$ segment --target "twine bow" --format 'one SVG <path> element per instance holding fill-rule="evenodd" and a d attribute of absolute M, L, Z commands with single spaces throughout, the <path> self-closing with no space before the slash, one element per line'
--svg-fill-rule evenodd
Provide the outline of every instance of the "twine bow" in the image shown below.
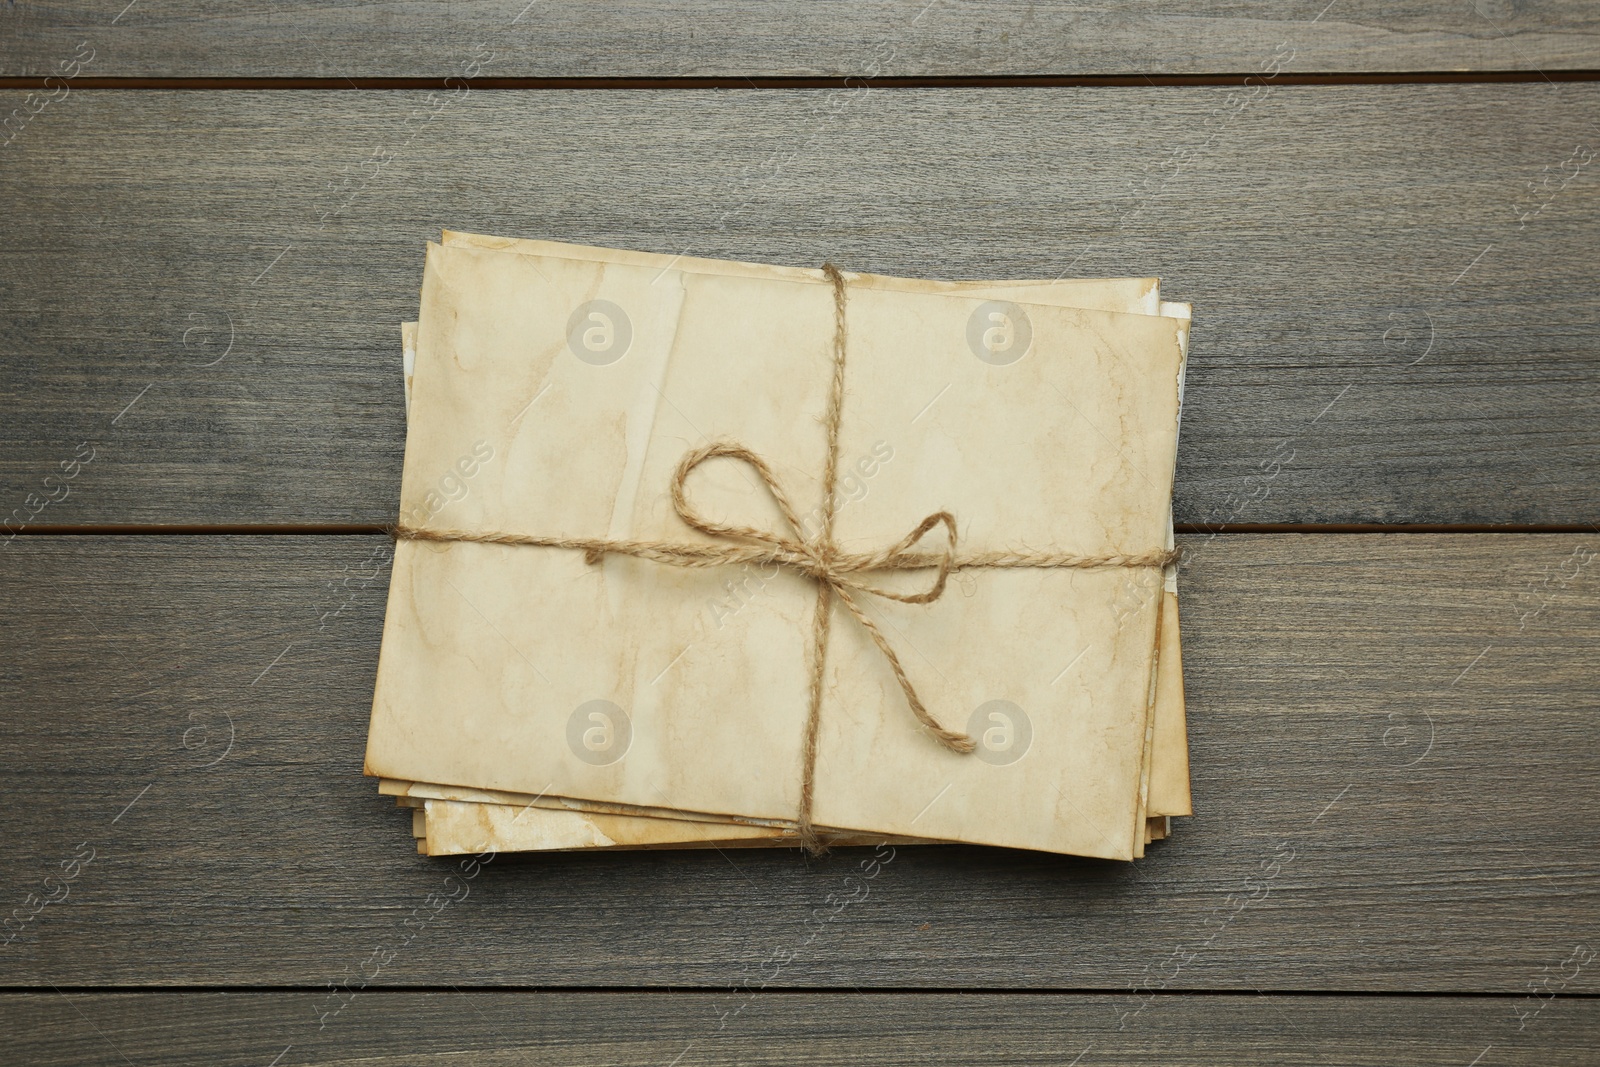
<path fill-rule="evenodd" d="M 768 465 L 758 456 L 741 445 L 721 441 L 688 452 L 678 464 L 671 488 L 675 511 L 687 525 L 709 535 L 751 541 L 768 547 L 750 552 L 722 546 L 709 558 L 719 563 L 746 562 L 787 566 L 818 582 L 820 598 L 815 626 L 813 663 L 820 667 L 828 630 L 827 593 L 831 591 L 869 633 L 890 666 L 914 715 L 944 746 L 962 754 L 974 751 L 974 743 L 967 735 L 943 728 L 929 713 L 906 674 L 897 654 L 874 622 L 861 607 L 856 594 L 866 593 L 907 604 L 928 604 L 942 597 L 955 562 L 957 534 L 955 518 L 943 510 L 929 515 L 910 533 L 888 549 L 866 554 L 840 552 L 832 542 L 830 524 L 824 524 L 824 534 L 808 540 L 798 516 Z M 751 527 L 718 523 L 704 518 L 689 505 L 685 488 L 688 475 L 703 462 L 716 456 L 743 460 L 759 474 L 796 537 L 782 537 Z M 945 548 L 932 557 L 937 572 L 930 587 L 923 592 L 903 593 L 869 584 L 859 576 L 867 571 L 928 567 L 930 556 L 912 550 L 929 533 L 942 524 L 948 532 Z M 590 561 L 597 561 L 603 550 L 591 550 Z"/>
<path fill-rule="evenodd" d="M 958 556 L 956 520 L 947 510 L 930 513 L 908 535 L 886 549 L 869 553 L 845 553 L 833 540 L 846 343 L 846 286 L 842 273 L 830 263 L 823 268 L 835 295 L 835 337 L 831 384 L 825 420 L 827 438 L 820 530 L 810 538 L 768 464 L 744 445 L 719 441 L 691 450 L 679 462 L 670 488 L 674 509 L 684 524 L 720 540 L 718 544 L 598 539 L 550 538 L 508 533 L 429 529 L 400 525 L 395 528 L 396 539 L 538 546 L 582 550 L 589 564 L 598 564 L 606 554 L 628 555 L 678 567 L 699 568 L 758 563 L 788 567 L 816 581 L 817 597 L 813 619 L 809 679 L 809 705 L 803 751 L 801 800 L 796 822 L 801 841 L 813 854 L 820 852 L 812 817 L 825 658 L 831 619 L 831 599 L 835 595 L 869 634 L 891 668 L 913 714 L 943 746 L 957 753 L 971 753 L 976 746 L 969 736 L 944 727 L 926 710 L 892 646 L 859 602 L 861 593 L 909 604 L 928 604 L 942 597 L 952 571 L 968 568 L 1097 568 L 1104 567 L 1161 568 L 1177 559 L 1177 551 L 1089 556 L 1056 552 L 990 552 Z M 795 536 L 788 537 L 745 526 L 714 522 L 700 515 L 689 503 L 686 492 L 687 477 L 702 463 L 718 456 L 743 461 L 759 474 Z M 903 593 L 870 584 L 860 576 L 874 570 L 935 569 L 933 583 L 923 592 Z M 928 552 L 915 547 L 940 524 L 948 534 L 942 551 Z"/>

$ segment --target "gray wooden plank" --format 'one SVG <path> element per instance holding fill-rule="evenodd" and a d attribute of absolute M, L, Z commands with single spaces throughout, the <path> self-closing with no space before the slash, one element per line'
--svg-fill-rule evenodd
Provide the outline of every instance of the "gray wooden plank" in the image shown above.
<path fill-rule="evenodd" d="M 1233 1064 L 1462 1067 L 1481 1054 L 1485 1067 L 1589 1065 L 1600 1040 L 1600 1003 L 1590 1000 L 1519 1001 L 1511 998 L 1163 995 L 1128 1028 L 1118 1029 L 1124 1006 L 1108 995 L 757 994 L 735 1015 L 737 1000 L 699 993 L 358 993 L 346 1010 L 319 1029 L 313 993 L 43 994 L 0 995 L 0 1018 L 17 1061 L 45 1067 L 92 1063 L 300 1067 L 317 1064 L 409 1065 L 471 1063 L 494 1067 L 573 1063 L 684 1064 L 962 1064 L 1203 1067 Z"/>
<path fill-rule="evenodd" d="M 603 5 L 487 0 L 467 4 L 411 0 L 331 3 L 293 2 L 255 10 L 220 0 L 194 0 L 156 5 L 72 1 L 12 5 L 0 25 L 7 74 L 47 75 L 85 39 L 95 49 L 90 73 L 105 76 L 184 77 L 417 77 L 944 76 L 1257 73 L 1277 55 L 1294 71 L 1550 70 L 1600 67 L 1600 15 L 1583 0 L 1544 0 L 1540 2 L 1419 0 L 1399 7 L 1374 0 L 1197 0 L 1091 8 L 997 0 L 980 4 L 927 0 L 816 0 L 807 4 L 714 0 L 686 7 L 661 0 L 633 0 Z"/>
<path fill-rule="evenodd" d="M 85 442 L 96 453 L 63 498 L 28 520 L 39 524 L 386 522 L 395 515 L 403 438 L 396 323 L 415 316 L 423 242 L 448 227 L 806 265 L 830 259 L 857 268 L 919 276 L 1016 277 L 1163 275 L 1170 295 L 1198 308 L 1175 507 L 1179 522 L 1588 523 L 1600 497 L 1600 292 L 1592 253 L 1600 228 L 1594 158 L 1600 85 L 1562 84 L 1278 88 L 1251 100 L 1229 89 L 469 93 L 456 101 L 414 93 L 76 92 L 41 112 L 3 152 L 0 188 L 10 219 L 0 261 L 8 374 L 0 384 L 0 514 L 20 523 L 51 493 L 42 483 Z"/>
<path fill-rule="evenodd" d="M 1515 998 L 1593 937 L 1600 889 L 1600 747 L 1597 738 L 1600 536 L 1368 534 L 1191 537 L 1182 595 L 1196 812 L 1136 865 L 975 848 L 901 848 L 861 896 L 861 849 L 810 862 L 795 852 L 504 856 L 476 871 L 461 899 L 459 863 L 415 856 L 407 819 L 360 772 L 383 607 L 387 541 L 374 537 L 21 536 L 6 547 L 0 573 L 0 730 L 8 836 L 0 867 L 8 912 L 60 894 L 0 950 L 7 986 L 355 985 L 617 986 L 1086 989 L 1127 993 L 1202 990 L 1483 992 Z M 1560 992 L 1593 994 L 1600 969 L 1585 966 Z"/>

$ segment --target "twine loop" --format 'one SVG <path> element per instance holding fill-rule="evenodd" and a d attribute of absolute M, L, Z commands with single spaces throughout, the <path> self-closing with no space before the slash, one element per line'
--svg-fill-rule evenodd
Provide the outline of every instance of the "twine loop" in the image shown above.
<path fill-rule="evenodd" d="M 832 523 L 825 523 L 817 536 L 807 539 L 801 520 L 768 464 L 750 449 L 733 442 L 716 442 L 688 451 L 677 466 L 670 487 L 675 512 L 685 524 L 707 535 L 766 546 L 753 552 L 738 545 L 696 546 L 695 562 L 772 564 L 787 567 L 818 582 L 820 587 L 831 591 L 870 634 L 890 666 L 914 715 L 946 748 L 965 754 L 974 750 L 974 742 L 965 734 L 945 729 L 928 713 L 895 652 L 875 622 L 865 612 L 856 594 L 868 594 L 907 604 L 928 604 L 942 597 L 956 561 L 957 528 L 955 518 L 947 511 L 934 512 L 894 545 L 874 553 L 846 553 L 839 550 L 832 538 Z M 788 537 L 751 527 L 717 522 L 704 517 L 689 502 L 686 489 L 689 474 L 706 460 L 722 457 L 744 462 L 759 475 L 795 536 Z M 871 584 L 860 576 L 871 571 L 930 567 L 929 554 L 915 550 L 920 541 L 942 524 L 946 533 L 944 547 L 930 558 L 936 573 L 927 590 L 907 593 Z M 820 647 L 826 641 L 826 615 L 819 615 L 813 627 L 822 627 L 814 642 Z M 590 550 L 591 562 L 606 549 Z"/>

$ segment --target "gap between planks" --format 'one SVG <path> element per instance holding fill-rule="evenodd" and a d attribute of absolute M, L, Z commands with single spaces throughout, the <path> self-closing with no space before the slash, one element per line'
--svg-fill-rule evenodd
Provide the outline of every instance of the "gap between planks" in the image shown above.
<path fill-rule="evenodd" d="M 421 996 L 445 994 L 516 995 L 639 995 L 695 997 L 727 991 L 725 986 L 612 986 L 416 984 L 366 987 L 362 993 Z M 1303 999 L 1350 998 L 1367 999 L 1503 1001 L 1516 995 L 1502 990 L 1460 992 L 1359 990 L 1172 988 L 1147 991 L 1150 996 L 1161 998 L 1251 998 L 1270 997 Z M 325 988 L 317 985 L 240 985 L 218 984 L 165 986 L 143 985 L 68 985 L 49 983 L 41 985 L 0 985 L 0 997 L 37 994 L 47 989 L 65 995 L 156 995 L 179 996 L 219 994 L 256 995 L 293 994 Z M 1013 998 L 1039 996 L 1128 997 L 1127 989 L 1115 987 L 1055 987 L 1022 989 L 989 987 L 951 988 L 914 986 L 892 987 L 873 987 L 849 988 L 847 995 L 854 997 L 914 996 L 956 998 L 977 997 Z M 846 994 L 846 986 L 776 986 L 762 989 L 762 997 L 790 997 Z M 1600 992 L 1562 992 L 1548 995 L 1557 1001 L 1600 1001 Z"/>
<path fill-rule="evenodd" d="M 1185 75 L 1150 75 L 1135 73 L 1100 75 L 929 76 L 877 77 L 723 76 L 647 77 L 481 77 L 477 78 L 381 77 L 352 78 L 340 77 L 163 77 L 81 76 L 72 80 L 74 89 L 90 90 L 451 90 L 467 87 L 483 90 L 641 90 L 718 89 L 741 90 L 867 88 L 890 89 L 979 88 L 1167 87 L 1272 85 L 1285 86 L 1590 82 L 1600 80 L 1600 69 L 1569 70 L 1310 73 L 1265 75 L 1259 72 Z M 27 90 L 50 88 L 53 76 L 0 76 L 0 89 Z"/>

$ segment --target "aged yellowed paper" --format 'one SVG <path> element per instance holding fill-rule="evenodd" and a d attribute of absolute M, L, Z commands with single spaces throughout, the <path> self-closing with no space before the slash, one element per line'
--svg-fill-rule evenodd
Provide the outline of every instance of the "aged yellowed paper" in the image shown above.
<path fill-rule="evenodd" d="M 1157 707 L 1167 713 L 1155 721 L 1169 725 L 1168 731 L 1156 734 L 1147 774 L 1150 778 L 1150 811 L 1187 814 L 1187 761 L 1182 724 L 1181 674 L 1163 670 L 1158 688 Z M 1092 303 L 1099 299 L 1114 304 L 1118 298 L 1131 308 L 1147 309 L 1155 290 L 1146 280 L 1136 280 L 1136 285 L 1122 285 L 1122 297 L 1113 297 L 1105 291 L 1117 282 L 1057 282 L 1049 293 L 1031 298 Z M 660 266 L 670 258 L 639 253 L 624 253 L 543 242 L 514 242 L 447 234 L 447 241 L 480 242 L 484 246 L 571 250 L 592 254 L 597 258 L 606 255 L 633 255 L 651 266 Z M 1176 597 L 1168 595 L 1168 611 L 1172 614 L 1161 640 L 1163 650 L 1171 649 L 1164 662 L 1176 663 L 1177 635 L 1175 621 Z M 782 272 L 783 268 L 684 260 L 704 265 L 711 271 L 730 267 Z M 414 324 L 406 324 L 408 387 L 414 354 Z M 1162 314 L 1187 319 L 1189 311 L 1185 305 L 1161 304 Z M 557 821 L 583 818 L 582 812 L 550 811 L 539 816 Z M 908 286 L 931 286 L 935 284 L 887 278 L 888 283 L 902 283 Z M 947 288 L 976 288 L 984 283 L 946 283 Z M 644 836 L 658 839 L 660 827 L 649 827 Z M 504 802 L 515 799 L 501 793 L 493 799 Z M 576 801 L 544 801 L 540 802 L 563 804 L 583 803 Z M 714 831 L 707 826 L 697 834 L 702 837 Z M 1152 824 L 1160 822 L 1164 832 L 1165 820 L 1151 819 Z M 994 283 L 1017 286 L 1027 283 Z M 451 795 L 460 795 L 462 790 L 454 790 Z M 1181 793 L 1181 801 L 1171 798 Z M 715 817 L 689 816 L 702 819 Z"/>
<path fill-rule="evenodd" d="M 704 350 L 708 347 L 715 347 L 714 343 L 708 346 L 707 331 L 711 331 L 724 324 L 715 322 L 697 322 L 690 318 L 686 328 L 682 320 L 693 310 L 694 304 L 690 299 L 691 295 L 698 297 L 701 302 L 701 306 L 715 306 L 724 307 L 740 306 L 736 296 L 742 295 L 749 296 L 747 292 L 733 294 L 736 298 L 730 302 L 726 287 L 737 279 L 710 280 L 707 284 L 713 289 L 720 288 L 725 290 L 713 298 L 708 300 L 703 294 L 703 290 L 688 284 L 680 274 L 676 285 L 665 287 L 669 290 L 677 290 L 670 293 L 670 299 L 665 303 L 658 301 L 654 304 L 645 301 L 645 315 L 659 314 L 665 317 L 678 316 L 675 326 L 682 332 L 686 329 L 692 335 L 695 330 L 699 330 L 703 336 L 691 337 L 696 350 Z M 874 369 L 874 365 L 870 354 L 876 343 L 870 340 L 874 335 L 872 330 L 888 331 L 892 333 L 903 333 L 908 324 L 903 318 L 897 318 L 898 306 L 898 300 L 894 302 L 895 306 L 877 307 L 872 307 L 873 290 L 866 290 L 859 298 L 857 303 L 865 305 L 865 313 L 859 323 L 853 323 L 853 335 L 859 330 L 861 336 L 868 339 L 863 349 L 869 353 L 868 357 L 862 361 L 862 373 L 870 388 L 872 383 L 870 377 Z M 805 456 L 805 442 L 798 439 L 784 441 L 785 430 L 781 427 L 775 428 L 769 424 L 763 424 L 758 428 L 772 435 L 772 439 L 768 443 L 769 447 L 774 443 L 791 445 L 790 454 L 798 455 L 801 459 L 801 463 L 790 463 L 784 470 L 785 475 L 796 480 L 799 484 L 790 486 L 791 490 L 804 498 L 808 488 L 812 490 L 811 496 L 814 500 L 814 485 L 807 487 L 803 476 L 795 473 L 790 467 L 802 472 L 807 469 L 803 464 L 808 457 Z M 741 503 L 748 504 L 753 503 L 746 492 L 741 500 L 741 490 L 725 476 L 721 480 L 712 482 L 708 488 L 708 496 L 724 505 Z M 610 784 L 597 791 L 608 794 L 607 799 L 621 799 L 625 802 L 642 804 L 648 801 L 648 791 L 641 788 L 641 784 L 656 785 L 656 790 L 660 791 L 660 784 L 632 782 L 634 783 L 622 783 L 623 788 L 613 790 Z M 664 590 L 666 594 L 662 599 L 663 603 L 674 600 L 682 601 L 687 596 L 692 597 L 693 594 L 686 594 L 685 590 L 680 587 L 683 583 L 677 580 L 685 577 L 680 575 L 674 575 L 664 578 L 659 578 L 652 580 L 655 586 Z M 593 516 L 587 516 L 581 513 L 581 506 L 576 512 L 561 517 L 573 524 L 567 528 L 574 529 L 585 529 L 591 531 L 590 536 L 595 535 L 591 532 L 597 528 L 601 529 L 599 536 L 611 535 L 611 529 L 609 523 L 602 528 L 592 525 L 586 526 L 585 523 L 593 523 Z M 694 434 L 694 421 L 689 412 L 681 410 L 681 405 L 673 401 L 670 406 L 680 408 L 676 414 L 681 417 L 681 424 L 676 427 L 674 436 L 679 439 L 678 443 L 681 444 L 682 439 L 692 439 Z M 647 506 L 633 517 L 641 521 L 631 529 L 637 530 L 641 528 L 646 529 L 658 530 L 666 516 L 662 515 L 659 508 L 653 515 Z M 819 309 L 815 300 L 811 300 L 808 306 L 806 296 L 791 293 L 786 299 L 794 306 L 801 308 L 800 314 L 802 318 L 809 314 L 815 320 L 818 316 Z M 558 567 L 554 577 L 556 584 L 570 583 L 570 579 L 576 575 L 568 571 L 560 571 L 557 564 L 530 564 L 520 563 L 511 566 L 511 570 L 520 570 L 525 571 L 530 568 L 537 569 L 541 567 Z M 872 418 L 892 417 L 894 413 L 892 404 L 890 404 L 888 417 L 878 413 L 870 413 L 865 425 L 856 425 L 851 423 L 848 416 L 846 422 L 847 430 L 845 439 L 850 440 L 851 434 L 865 432 L 871 429 Z M 753 807 L 746 802 L 751 798 L 732 795 L 731 799 L 725 796 L 712 804 L 708 805 L 712 811 L 718 810 L 718 806 L 731 804 L 738 810 L 749 812 Z M 472 552 L 492 554 L 496 553 L 505 554 L 507 550 L 496 547 L 482 546 L 450 546 L 443 554 L 457 553 L 466 548 Z M 641 284 L 649 285 L 661 278 L 660 272 L 650 272 L 656 276 L 650 281 L 644 281 L 638 278 L 621 280 L 621 288 L 616 291 L 626 290 L 630 284 L 634 287 L 633 295 L 637 295 L 637 290 Z M 639 483 L 644 481 L 643 474 L 648 473 L 650 460 L 647 454 L 638 460 L 640 465 L 635 472 L 633 491 L 637 491 Z M 764 802 L 768 802 L 768 810 L 781 810 L 786 806 L 782 803 L 788 799 L 780 790 L 769 797 L 764 798 Z M 998 530 L 998 526 L 994 529 L 985 529 L 983 525 L 984 516 L 980 514 L 976 520 L 978 524 L 976 535 L 981 538 L 988 537 L 994 543 L 1000 543 L 993 540 Z M 863 518 L 870 518 L 874 510 L 880 511 L 887 515 L 892 511 L 893 499 L 893 492 L 887 494 L 891 497 L 888 509 L 881 505 L 876 508 L 857 509 Z M 608 499 L 604 490 L 600 495 L 602 500 L 606 500 L 612 507 L 614 513 L 616 510 L 617 494 L 620 484 L 614 477 L 611 486 L 612 493 Z M 701 400 L 706 391 L 716 395 L 717 389 L 685 389 L 681 392 L 691 395 L 693 399 L 687 402 L 693 404 Z M 838 650 L 838 658 L 834 665 L 834 671 L 838 672 L 840 663 L 848 662 L 852 652 L 849 646 L 846 644 Z M 1027 530 L 1025 521 L 1020 523 L 1013 519 L 1008 519 L 1006 525 L 1013 528 L 1011 532 L 1029 536 L 1033 531 Z M 408 505 L 415 507 L 420 507 L 425 510 L 433 506 L 425 498 L 417 499 L 415 493 L 408 493 Z M 628 560 L 624 561 L 616 561 L 625 571 L 632 570 L 647 569 L 641 561 Z M 778 594 L 782 592 L 781 585 L 783 578 L 789 576 L 774 576 L 771 582 L 775 585 L 780 585 L 780 589 L 776 590 L 772 600 L 775 605 L 780 604 L 784 597 Z M 941 441 L 935 443 L 921 444 L 913 443 L 910 447 L 914 453 L 925 453 L 927 449 L 946 443 Z M 930 808 L 929 812 L 904 812 L 899 815 L 900 818 L 912 821 L 922 818 L 926 814 L 933 818 Z M 780 610 L 771 613 L 777 617 L 777 621 L 787 625 L 776 628 L 775 633 L 780 632 L 787 627 L 792 625 L 796 620 L 792 618 L 784 619 Z M 841 517 L 841 537 L 848 537 L 850 515 L 842 512 Z M 1064 577 L 1074 581 L 1092 581 L 1095 576 L 1088 573 L 1054 577 Z M 858 535 L 864 538 L 880 536 L 880 531 L 872 527 L 869 522 L 865 531 Z M 644 382 L 661 395 L 661 400 L 669 400 L 668 392 L 662 389 L 652 381 Z M 850 741 L 840 741 L 845 747 L 839 762 L 848 762 L 845 758 L 852 755 Z M 426 476 L 421 483 L 416 483 L 408 463 L 407 480 L 408 490 L 416 484 L 426 485 Z M 578 465 L 580 480 L 582 476 L 592 472 L 588 469 L 583 467 L 585 460 L 579 456 L 576 461 Z M 492 478 L 485 494 L 479 494 L 480 499 L 494 500 Z M 397 560 L 396 573 L 397 586 L 403 584 L 403 567 Z M 425 336 L 419 339 L 419 358 L 426 351 L 428 342 Z M 517 458 L 515 447 L 509 447 L 507 467 Z M 947 467 L 953 463 L 959 469 L 961 456 L 957 455 L 945 462 Z M 517 520 L 517 516 L 507 517 L 503 515 L 495 516 L 500 522 L 511 521 L 514 525 Z M 439 571 L 445 578 L 445 585 L 455 586 L 449 581 L 450 571 L 446 568 Z M 652 419 L 659 416 L 662 405 L 657 401 L 654 405 L 655 410 L 651 412 Z M 785 394 L 785 403 L 792 402 L 792 390 L 786 387 L 782 390 Z M 670 349 L 668 349 L 669 358 L 665 361 L 658 360 L 652 367 L 659 369 L 670 361 Z M 426 375 L 426 362 L 425 358 L 418 359 L 422 364 L 419 368 L 419 375 Z M 786 305 L 785 309 L 778 317 L 792 316 L 792 308 Z M 616 267 L 606 267 L 602 265 L 600 275 L 610 272 L 615 273 Z M 986 585 L 997 584 L 984 581 L 990 575 L 983 575 L 977 581 L 979 585 Z M 440 553 L 440 548 L 433 546 L 420 550 L 431 553 Z M 873 692 L 869 689 L 865 695 L 881 700 L 882 694 Z M 417 780 L 441 780 L 437 778 L 426 777 L 419 775 L 411 775 Z M 435 580 L 433 592 L 443 591 L 443 587 Z M 819 808 L 819 822 L 829 822 L 829 817 L 822 815 Z M 984 480 L 993 478 L 993 470 L 984 472 Z M 891 480 L 881 484 L 893 490 L 895 483 Z M 740 390 L 747 400 L 749 398 L 750 388 Z M 840 634 L 845 630 L 844 626 L 840 625 L 835 628 L 836 634 Z M 1171 347 L 1176 343 L 1170 335 L 1167 339 L 1167 344 Z M 461 358 L 461 351 L 455 351 L 454 355 L 458 364 Z M 907 480 L 905 484 L 914 488 L 915 478 Z M 546 266 L 559 272 L 565 268 L 557 268 L 548 262 Z M 425 312 L 423 332 L 427 333 L 427 316 Z M 1170 488 L 1170 465 L 1165 475 Z M 970 472 L 966 472 L 962 476 L 970 480 L 974 475 Z M 806 354 L 801 352 L 799 362 L 804 364 Z M 958 816 L 947 817 L 957 823 L 961 821 Z M 544 381 L 543 386 L 547 388 L 556 383 Z M 874 825 L 871 829 L 880 830 L 885 828 L 880 825 Z M 472 580 L 470 576 L 462 579 L 463 583 L 468 583 Z M 1017 593 L 1005 594 L 1011 599 L 1015 599 Z M 682 802 L 675 796 L 674 800 L 677 805 L 682 806 Z M 613 566 L 613 562 L 609 561 L 603 566 L 608 568 Z M 495 599 L 495 593 L 488 592 L 489 599 Z M 772 808 L 770 801 L 778 801 L 776 808 Z M 874 442 L 866 441 L 864 443 L 869 449 Z M 884 803 L 883 798 L 879 798 L 872 803 Z M 749 387 L 751 383 L 747 381 L 739 384 Z M 572 290 L 568 295 L 575 293 L 583 294 L 577 290 Z M 461 521 L 458 517 L 452 516 L 452 521 Z M 929 425 L 936 425 L 936 420 L 930 420 Z M 761 805 L 754 805 L 754 810 L 760 810 Z M 825 305 L 819 310 L 825 313 L 827 309 Z M 401 554 L 416 556 L 417 552 Z M 835 678 L 835 684 L 845 685 Z M 755 389 L 756 394 L 760 397 L 760 389 Z M 947 330 L 951 324 L 947 322 L 944 326 Z M 679 301 L 676 305 L 671 304 L 671 300 Z M 1175 365 L 1169 372 L 1175 374 Z M 794 593 L 799 591 L 791 588 L 789 592 Z M 508 446 L 514 446 L 515 442 L 508 442 Z M 914 499 L 915 495 L 913 492 L 908 498 Z M 417 546 L 403 546 L 403 548 L 414 548 Z M 551 555 L 548 553 L 534 553 L 540 555 Z M 456 593 L 461 593 L 462 589 L 456 588 Z M 929 640 L 934 640 L 933 635 L 929 634 Z M 829 744 L 838 739 L 830 738 Z M 1047 313 L 1042 310 L 1035 314 L 1042 314 Z M 621 451 L 625 454 L 627 450 L 625 446 Z M 537 509 L 544 513 L 549 509 Z M 1000 577 L 1009 578 L 1014 576 L 1006 575 Z M 794 582 L 803 585 L 797 578 Z M 1068 531 L 1069 537 L 1075 531 Z M 631 580 L 625 584 L 634 585 Z M 1153 610 L 1146 613 L 1153 616 Z M 773 338 L 774 343 L 781 339 Z M 681 649 L 676 655 L 683 654 Z M 920 322 L 914 325 L 926 325 Z M 1170 458 L 1170 440 L 1168 446 Z M 877 494 L 880 498 L 886 494 Z M 375 726 L 379 720 L 375 717 Z M 1083 531 L 1076 531 L 1080 536 Z M 937 680 L 932 685 L 938 686 Z M 913 467 L 912 474 L 917 473 Z M 975 592 L 974 597 L 981 596 Z M 671 651 L 671 649 L 664 649 L 661 651 Z M 750 427 L 739 427 L 744 430 Z M 794 287 L 797 291 L 802 287 Z M 550 503 L 548 500 L 540 503 Z M 674 661 L 669 661 L 670 667 Z M 917 832 L 923 832 L 919 827 Z M 804 382 L 798 383 L 803 387 Z M 1175 423 L 1175 414 L 1172 421 Z M 543 577 L 552 577 L 550 574 Z M 536 394 L 533 399 L 538 399 Z M 1037 363 L 1043 361 L 1031 361 Z M 525 514 L 522 518 L 528 518 Z M 528 555 L 523 551 L 522 555 Z M 478 568 L 466 568 L 472 570 Z M 1130 746 L 1130 750 L 1136 746 Z M 579 787 L 580 793 L 583 787 Z M 727 400 L 725 395 L 722 399 Z M 493 422 L 491 417 L 488 421 Z M 557 527 L 561 526 L 558 521 Z M 547 525 L 546 529 L 552 528 Z M 812 292 L 816 291 L 814 286 Z M 489 288 L 493 288 L 492 283 Z M 704 412 L 699 413 L 704 416 Z M 848 641 L 847 636 L 844 641 Z M 885 747 L 880 743 L 880 747 Z M 892 745 L 887 746 L 892 749 Z M 814 352 L 810 355 L 815 356 Z"/>

